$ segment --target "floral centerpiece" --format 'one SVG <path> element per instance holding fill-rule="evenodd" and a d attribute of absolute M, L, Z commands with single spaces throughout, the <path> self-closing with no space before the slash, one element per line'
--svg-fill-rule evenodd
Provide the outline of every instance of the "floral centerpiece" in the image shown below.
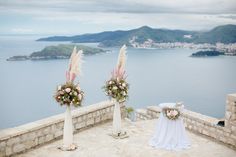
<path fill-rule="evenodd" d="M 181 114 L 178 108 L 174 108 L 167 107 L 163 108 L 163 112 L 166 117 L 170 120 L 177 120 L 180 116 Z"/>
<path fill-rule="evenodd" d="M 55 100 L 62 106 L 66 106 L 65 119 L 63 131 L 63 145 L 59 148 L 66 151 L 70 150 L 74 150 L 78 147 L 73 143 L 73 129 L 71 111 L 71 106 L 77 107 L 82 105 L 82 102 L 84 97 L 84 93 L 80 88 L 80 87 L 79 83 L 75 84 L 74 81 L 77 75 L 78 76 L 81 72 L 81 66 L 83 54 L 83 51 L 81 50 L 77 52 L 76 47 L 74 47 L 74 49 L 71 55 L 69 63 L 69 68 L 67 72 L 66 70 L 66 83 L 58 86 L 56 92 L 54 96 Z"/>
<path fill-rule="evenodd" d="M 79 84 L 76 84 L 76 85 L 70 82 L 67 83 L 62 85 L 59 85 L 58 87 L 55 96 L 54 96 L 57 102 L 61 105 L 72 105 L 76 107 L 81 106 L 82 101 L 84 97 L 84 93 L 80 88 Z"/>
<path fill-rule="evenodd" d="M 124 80 L 126 79 L 121 79 L 115 78 L 117 79 L 112 78 L 111 79 L 107 81 L 105 87 L 104 86 L 106 95 L 112 98 L 116 99 L 116 101 L 120 103 L 125 102 L 128 97 L 128 92 L 129 84 Z"/>
<path fill-rule="evenodd" d="M 113 123 L 113 131 L 111 135 L 115 138 L 123 138 L 128 137 L 126 133 L 121 130 L 121 120 L 120 107 L 120 103 L 124 103 L 127 99 L 128 97 L 128 93 L 129 85 L 126 81 L 125 71 L 126 53 L 126 47 L 124 44 L 120 50 L 118 58 L 117 66 L 115 68 L 112 73 L 112 77 L 107 81 L 103 87 L 104 91 L 106 94 L 106 95 L 110 97 L 112 102 L 116 105 L 114 106 Z"/>

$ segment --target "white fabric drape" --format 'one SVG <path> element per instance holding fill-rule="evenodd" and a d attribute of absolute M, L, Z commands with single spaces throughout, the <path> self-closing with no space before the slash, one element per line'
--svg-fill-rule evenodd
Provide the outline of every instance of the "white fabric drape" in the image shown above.
<path fill-rule="evenodd" d="M 63 147 L 67 148 L 71 146 L 73 143 L 73 130 L 72 121 L 71 110 L 70 106 L 67 105 L 66 111 L 65 114 L 64 131 L 63 129 L 64 133 L 63 134 Z"/>
<path fill-rule="evenodd" d="M 113 134 L 118 135 L 116 134 L 121 133 L 121 116 L 120 109 L 120 105 L 117 101 L 113 100 L 114 104 L 115 103 L 114 107 L 113 120 Z"/>
<path fill-rule="evenodd" d="M 166 117 L 164 116 L 162 112 L 161 113 L 159 118 L 157 121 L 156 128 L 154 134 L 154 135 L 149 142 L 149 146 L 150 145 L 156 148 L 163 148 L 169 150 L 177 150 L 186 149 L 190 147 L 190 142 L 186 134 L 186 133 L 182 118 L 180 117 L 176 120 L 170 120 Z M 159 105 L 161 108 L 166 107 L 174 107 L 175 103 L 164 103 Z M 182 109 L 180 110 L 183 110 L 183 106 Z"/>

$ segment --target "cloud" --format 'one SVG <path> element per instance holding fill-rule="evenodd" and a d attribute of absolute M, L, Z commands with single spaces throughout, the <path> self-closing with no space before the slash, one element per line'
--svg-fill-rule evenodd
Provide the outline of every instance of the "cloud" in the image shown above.
<path fill-rule="evenodd" d="M 4 10 L 20 12 L 38 12 L 39 10 L 42 12 L 75 12 L 73 13 L 80 12 L 93 12 L 116 13 L 176 13 L 186 13 L 209 14 L 231 14 L 236 13 L 236 0 L 197 0 L 199 1 L 191 0 L 138 0 L 140 1 L 134 0 L 121 0 L 117 1 L 105 0 L 49 0 L 45 1 L 33 0 L 0 0 L 0 6 L 1 10 Z"/>
<path fill-rule="evenodd" d="M 222 18 L 226 18 L 234 20 L 236 20 L 236 15 L 220 15 L 217 17 Z"/>
<path fill-rule="evenodd" d="M 14 28 L 10 30 L 12 31 L 11 32 L 15 34 L 15 33 L 18 34 L 30 34 L 34 32 L 34 30 L 33 29 L 23 28 Z"/>
<path fill-rule="evenodd" d="M 139 27 L 144 25 L 148 25 L 155 28 L 183 29 L 192 30 L 208 30 L 218 25 L 231 24 L 236 24 L 236 0 L 200 0 L 196 1 L 192 0 L 123 0 L 116 1 L 108 0 L 49 0 L 45 1 L 33 0 L 0 0 L 0 20 L 3 21 L 0 26 L 0 33 L 4 33 L 8 32 L 13 33 L 28 34 L 32 33 L 41 34 L 78 34 L 99 32 L 109 30 L 115 30 L 119 29 L 126 30 Z"/>

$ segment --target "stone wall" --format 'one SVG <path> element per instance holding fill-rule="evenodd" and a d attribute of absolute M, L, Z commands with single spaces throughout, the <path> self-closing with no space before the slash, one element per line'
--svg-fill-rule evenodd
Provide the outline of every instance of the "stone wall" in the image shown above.
<path fill-rule="evenodd" d="M 2 130 L 0 132 L 0 157 L 6 156 L 10 156 L 15 154 L 23 152 L 30 149 L 46 143 L 62 137 L 63 132 L 64 118 L 64 114 L 60 114 L 51 117 L 30 123 L 18 127 Z M 105 101 L 103 102 L 83 107 L 73 110 L 72 112 L 74 131 L 77 132 L 83 129 L 112 119 L 113 117 L 114 104 L 111 103 L 111 101 Z M 121 107 L 121 111 L 123 118 L 125 115 L 125 107 L 123 104 Z"/>
<path fill-rule="evenodd" d="M 226 123 L 225 127 L 224 127 L 217 125 L 219 119 L 200 114 L 200 113 L 195 112 L 188 110 L 185 109 L 182 115 L 185 125 L 185 127 L 189 130 L 193 132 L 202 134 L 229 145 L 235 148 L 236 148 L 236 112 L 236 94 L 229 94 L 227 97 L 226 109 L 225 120 Z M 147 114 L 152 118 L 158 118 L 160 114 L 161 110 L 158 106 L 151 106 L 147 107 Z M 138 117 L 135 119 L 140 119 L 144 116 L 138 112 L 136 114 Z"/>
<path fill-rule="evenodd" d="M 236 94 L 229 94 L 227 97 L 226 104 L 226 108 L 225 117 L 226 127 L 229 127 L 234 126 L 235 122 L 236 124 Z"/>

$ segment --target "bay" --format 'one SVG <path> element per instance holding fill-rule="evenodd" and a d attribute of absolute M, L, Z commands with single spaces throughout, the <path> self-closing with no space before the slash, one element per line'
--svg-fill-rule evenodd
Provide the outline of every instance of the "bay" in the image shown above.
<path fill-rule="evenodd" d="M 127 105 L 136 108 L 144 108 L 150 105 L 157 105 L 163 102 L 170 102 L 183 101 L 186 108 L 200 113 L 219 118 L 224 117 L 225 107 L 226 95 L 230 93 L 235 93 L 236 89 L 236 73 L 235 69 L 236 65 L 236 57 L 230 56 L 226 56 L 199 58 L 188 57 L 197 50 L 183 49 L 142 49 L 128 48 L 128 58 L 127 67 L 128 81 L 130 84 L 130 91 L 129 98 Z M 68 42 L 35 42 L 40 36 L 0 36 L 0 125 L 0 129 L 17 126 L 29 122 L 37 120 L 53 115 L 64 112 L 65 108 L 57 104 L 53 98 L 54 93 L 57 85 L 65 82 L 65 74 L 68 64 L 68 60 L 23 61 L 8 62 L 6 59 L 15 55 L 26 55 L 39 50 L 48 45 L 55 45 Z M 111 53 L 102 54 L 84 57 L 85 61 L 82 68 L 83 75 L 78 79 L 85 94 L 84 106 L 103 101 L 108 99 L 103 92 L 102 87 L 106 80 L 110 78 L 110 74 L 116 64 L 119 48 L 105 48 L 111 50 Z M 97 44 L 88 43 L 87 45 L 95 47 Z"/>

